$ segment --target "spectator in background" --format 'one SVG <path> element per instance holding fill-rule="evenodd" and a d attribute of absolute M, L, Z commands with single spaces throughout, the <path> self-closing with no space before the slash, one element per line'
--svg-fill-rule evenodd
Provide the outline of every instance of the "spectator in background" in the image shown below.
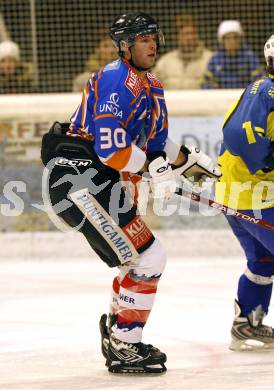
<path fill-rule="evenodd" d="M 153 71 L 153 72 L 160 80 L 166 89 L 195 89 L 199 88 L 209 60 L 212 55 L 212 52 L 205 48 L 204 44 L 199 40 L 198 27 L 193 15 L 183 13 L 176 16 L 177 44 L 177 49 L 164 54 L 158 61 Z"/>
<path fill-rule="evenodd" d="M 218 32 L 218 38 L 220 49 L 213 55 L 208 64 L 203 83 L 201 88 L 243 88 L 249 83 L 263 75 L 263 68 L 259 66 L 259 60 L 253 51 L 244 44 L 243 39 L 243 31 L 240 22 L 236 20 L 225 20 L 219 25 Z"/>
<path fill-rule="evenodd" d="M 19 47 L 15 42 L 11 41 L 5 41 L 0 44 L 0 94 L 28 93 L 32 92 L 32 81 L 33 69 L 31 63 L 22 62 L 20 59 L 20 51 Z"/>
<path fill-rule="evenodd" d="M 83 90 L 86 84 L 88 79 L 93 72 L 100 67 L 105 65 L 113 60 L 117 59 L 117 52 L 110 38 L 106 34 L 100 41 L 95 49 L 94 53 L 90 54 L 90 55 L 87 61 L 85 70 L 82 74 L 77 75 L 73 81 L 73 92 L 79 92 Z"/>
<path fill-rule="evenodd" d="M 2 14 L 0 12 L 0 42 L 5 41 L 10 39 L 10 36 L 5 24 L 5 22 Z"/>

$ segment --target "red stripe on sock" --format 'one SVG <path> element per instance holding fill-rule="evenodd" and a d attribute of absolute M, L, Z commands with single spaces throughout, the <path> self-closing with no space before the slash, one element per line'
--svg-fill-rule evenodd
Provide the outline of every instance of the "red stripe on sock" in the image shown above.
<path fill-rule="evenodd" d="M 131 278 L 129 274 L 127 274 L 123 280 L 121 284 L 122 287 L 129 290 L 129 291 L 146 294 L 151 294 L 156 293 L 159 280 L 159 278 L 148 281 L 136 281 Z"/>
<path fill-rule="evenodd" d="M 112 284 L 113 290 L 117 295 L 119 293 L 120 285 L 119 280 L 118 282 L 118 277 L 115 277 L 113 281 L 113 286 Z"/>

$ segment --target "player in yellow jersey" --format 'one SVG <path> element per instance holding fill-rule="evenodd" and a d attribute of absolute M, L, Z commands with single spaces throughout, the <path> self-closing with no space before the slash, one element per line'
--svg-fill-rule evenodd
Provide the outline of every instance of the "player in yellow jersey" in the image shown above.
<path fill-rule="evenodd" d="M 231 108 L 226 116 L 223 128 L 223 141 L 218 162 L 222 172 L 222 176 L 216 187 L 217 201 L 230 207 L 243 211 L 247 214 L 274 223 L 274 63 L 274 35 L 272 35 L 265 44 L 264 52 L 267 65 L 267 76 L 248 85 L 238 101 Z M 230 350 L 246 350 L 262 348 L 269 349 L 274 349 L 274 330 L 262 323 L 264 317 L 268 312 L 271 297 L 274 274 L 274 232 L 268 229 L 228 215 L 227 219 L 233 231 L 244 250 L 247 261 L 247 268 L 239 280 L 238 289 L 238 298 L 235 302 L 235 317 L 231 331 L 232 339 Z"/>

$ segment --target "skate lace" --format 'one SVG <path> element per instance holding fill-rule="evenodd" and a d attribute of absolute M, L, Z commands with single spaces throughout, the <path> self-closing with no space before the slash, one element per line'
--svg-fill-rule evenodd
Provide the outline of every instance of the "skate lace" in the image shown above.
<path fill-rule="evenodd" d="M 254 333 L 257 335 L 265 337 L 273 337 L 273 329 L 269 326 L 264 325 L 260 325 L 254 329 Z"/>
<path fill-rule="evenodd" d="M 127 349 L 131 350 L 133 352 L 137 353 L 138 351 L 138 347 L 132 344 L 128 344 L 127 347 Z"/>
<path fill-rule="evenodd" d="M 121 341 L 114 338 L 111 339 L 111 340 L 114 344 L 114 348 L 117 349 L 121 350 L 122 349 L 128 350 L 135 353 L 138 353 L 139 350 L 138 345 L 139 347 L 139 342 L 137 345 L 135 344 L 124 342 Z"/>

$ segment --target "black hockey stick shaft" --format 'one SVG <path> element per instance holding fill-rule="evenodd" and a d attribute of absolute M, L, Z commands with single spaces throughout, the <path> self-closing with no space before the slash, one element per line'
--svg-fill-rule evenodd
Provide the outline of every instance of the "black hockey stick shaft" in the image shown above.
<path fill-rule="evenodd" d="M 261 227 L 267 228 L 273 231 L 274 231 L 274 224 L 264 220 L 257 218 L 252 217 L 235 209 L 233 209 L 208 198 L 205 198 L 201 196 L 201 195 L 194 192 L 189 191 L 183 188 L 178 188 L 175 193 L 178 195 L 189 198 L 193 201 L 202 203 L 207 205 L 212 208 L 214 208 L 221 211 L 223 214 L 235 216 L 236 217 L 247 221 L 253 224 L 263 226 Z"/>

